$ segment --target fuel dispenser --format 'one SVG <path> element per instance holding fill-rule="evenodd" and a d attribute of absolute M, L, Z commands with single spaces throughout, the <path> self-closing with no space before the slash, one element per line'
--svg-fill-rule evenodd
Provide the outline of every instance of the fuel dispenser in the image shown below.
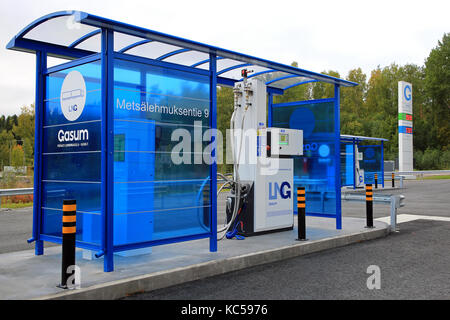
<path fill-rule="evenodd" d="M 234 110 L 230 123 L 232 135 L 231 139 L 234 164 L 234 174 L 231 194 L 227 199 L 226 211 L 228 227 L 226 235 L 228 239 L 237 236 L 247 236 L 278 231 L 289 230 L 293 228 L 293 198 L 295 194 L 293 179 L 294 172 L 292 156 L 303 156 L 303 131 L 299 130 L 283 128 L 267 128 L 266 121 L 266 87 L 263 81 L 255 78 L 251 79 L 244 77 L 243 81 L 236 83 L 234 87 L 235 103 Z"/>

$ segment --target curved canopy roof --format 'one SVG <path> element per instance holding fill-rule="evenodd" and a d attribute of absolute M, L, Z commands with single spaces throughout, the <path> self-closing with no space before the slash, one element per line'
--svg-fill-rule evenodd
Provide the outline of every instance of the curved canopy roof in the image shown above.
<path fill-rule="evenodd" d="M 375 141 L 389 141 L 389 140 L 384 138 L 370 137 L 363 136 L 345 135 L 342 134 L 340 135 L 341 141 L 353 141 L 358 142 L 370 140 Z"/>
<path fill-rule="evenodd" d="M 72 59 L 76 59 L 101 52 L 101 34 L 102 28 L 114 30 L 114 50 L 119 53 L 123 53 L 177 64 L 205 70 L 209 70 L 209 58 L 211 53 L 217 55 L 217 76 L 223 80 L 222 84 L 241 80 L 241 70 L 245 69 L 253 71 L 248 77 L 259 77 L 270 87 L 283 90 L 306 83 L 319 81 L 344 86 L 356 86 L 356 83 L 267 60 L 170 35 L 78 11 L 62 11 L 47 15 L 36 20 L 19 32 L 7 45 L 8 49 L 30 52 L 45 51 L 49 56 Z"/>

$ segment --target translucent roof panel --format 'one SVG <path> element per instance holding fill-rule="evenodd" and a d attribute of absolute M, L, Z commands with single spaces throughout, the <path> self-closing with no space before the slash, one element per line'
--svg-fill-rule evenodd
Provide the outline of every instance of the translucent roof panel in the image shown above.
<path fill-rule="evenodd" d="M 296 84 L 299 84 L 304 82 L 310 80 L 309 78 L 297 76 L 289 75 L 288 75 L 279 80 L 275 79 L 274 79 L 269 83 L 267 84 L 274 87 L 283 89 L 287 88 Z"/>
<path fill-rule="evenodd" d="M 98 30 L 98 28 L 75 22 L 74 16 L 71 15 L 67 16 L 62 16 L 51 19 L 38 25 L 25 34 L 23 38 L 64 46 L 68 46 L 80 38 L 91 32 Z"/>
<path fill-rule="evenodd" d="M 187 51 L 187 52 L 175 54 L 169 57 L 164 59 L 164 61 L 190 66 L 194 64 L 204 60 L 209 59 L 209 55 L 205 53 L 196 51 Z"/>
<path fill-rule="evenodd" d="M 210 66 L 209 55 L 214 54 L 217 58 L 217 75 L 232 82 L 222 81 L 231 84 L 235 81 L 241 79 L 241 69 L 246 68 L 254 71 L 249 77 L 257 77 L 268 83 L 271 87 L 284 89 L 289 86 L 308 81 L 319 81 L 346 86 L 353 86 L 358 84 L 352 82 L 298 68 L 272 61 L 186 39 L 144 28 L 79 11 L 61 11 L 46 15 L 36 20 L 27 26 L 8 43 L 7 49 L 29 52 L 45 51 L 51 57 L 74 59 L 81 58 L 101 51 L 101 30 L 114 33 L 114 51 L 150 59 L 156 59 L 195 68 L 208 70 Z"/>
<path fill-rule="evenodd" d="M 153 41 L 137 46 L 125 52 L 128 54 L 134 55 L 138 56 L 152 59 L 156 59 L 172 51 L 181 49 L 183 48 L 172 45 L 156 41 Z"/>
<path fill-rule="evenodd" d="M 142 38 L 122 33 L 118 32 L 114 32 L 114 50 L 118 52 L 133 44 L 135 44 L 143 40 Z"/>
<path fill-rule="evenodd" d="M 75 48 L 86 50 L 94 52 L 100 52 L 101 50 L 101 35 L 102 34 L 98 33 L 92 36 L 91 36 L 85 40 L 84 40 L 75 46 Z"/>

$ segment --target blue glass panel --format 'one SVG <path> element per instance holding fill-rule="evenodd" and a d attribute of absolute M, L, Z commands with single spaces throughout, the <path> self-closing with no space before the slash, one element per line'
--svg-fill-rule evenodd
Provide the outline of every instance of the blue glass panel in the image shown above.
<path fill-rule="evenodd" d="M 209 221 L 210 204 L 209 193 L 209 165 L 202 160 L 202 152 L 208 143 L 201 138 L 209 126 L 209 77 L 201 75 L 137 63 L 115 60 L 114 113 L 114 160 L 114 244 L 118 245 L 165 239 L 210 232 Z M 183 148 L 174 156 L 184 160 L 181 163 L 173 160 L 172 149 L 184 141 Z M 193 139 L 185 140 L 175 133 L 179 132 Z"/>
<path fill-rule="evenodd" d="M 364 170 L 364 182 L 367 184 L 375 184 L 374 178 L 374 174 L 378 174 L 378 182 L 381 183 L 382 178 L 382 166 L 381 162 L 383 161 L 382 156 L 382 152 L 381 145 L 358 145 L 358 151 L 363 153 L 363 160 L 359 161 L 360 168 Z"/>
<path fill-rule="evenodd" d="M 80 92 L 80 94 L 84 94 L 86 98 L 84 108 L 82 113 L 76 122 L 92 121 L 93 120 L 101 120 L 101 65 L 100 61 L 94 62 L 67 69 L 48 75 L 46 79 L 46 95 L 45 102 L 44 127 L 51 125 L 66 124 L 69 122 L 64 116 L 61 106 L 61 100 L 64 96 L 65 92 L 63 92 L 62 87 L 64 80 L 69 73 L 73 71 L 78 71 L 83 76 L 86 89 L 86 92 Z"/>
<path fill-rule="evenodd" d="M 46 78 L 46 94 L 44 108 L 43 147 L 42 166 L 42 234 L 62 237 L 62 205 L 64 199 L 75 199 L 77 203 L 77 240 L 92 244 L 101 245 L 101 142 L 101 83 L 100 78 L 101 72 L 100 63 L 97 61 L 50 74 Z M 71 82 L 70 76 L 74 74 L 78 75 L 78 81 Z"/>
<path fill-rule="evenodd" d="M 302 186 L 306 187 L 306 208 L 307 214 L 314 214 L 319 215 L 323 214 L 332 215 L 336 213 L 335 172 L 335 154 L 341 150 L 335 150 L 334 107 L 334 102 L 306 103 L 302 102 L 297 105 L 293 102 L 288 105 L 274 105 L 272 113 L 272 126 L 277 127 L 297 129 L 303 130 L 304 138 L 304 155 L 301 157 L 294 157 L 294 180 L 295 188 Z M 294 199 L 294 208 L 296 208 L 296 199 Z"/>
<path fill-rule="evenodd" d="M 354 150 L 353 143 L 347 143 L 341 142 L 341 186 L 354 186 Z"/>
<path fill-rule="evenodd" d="M 101 183 L 85 183 L 63 182 L 48 182 L 44 181 L 42 184 L 42 190 L 43 234 L 57 236 L 62 236 L 62 204 L 64 199 L 77 199 L 77 240 L 94 244 L 100 244 L 101 217 L 101 209 L 100 205 L 101 195 Z"/>

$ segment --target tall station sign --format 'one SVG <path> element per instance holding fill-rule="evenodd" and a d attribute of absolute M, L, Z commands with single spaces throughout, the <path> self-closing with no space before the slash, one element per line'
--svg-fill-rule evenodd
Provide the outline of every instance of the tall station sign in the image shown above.
<path fill-rule="evenodd" d="M 412 84 L 402 81 L 398 81 L 398 127 L 399 137 L 398 141 L 399 147 L 399 171 L 413 171 L 413 122 L 412 99 Z"/>

